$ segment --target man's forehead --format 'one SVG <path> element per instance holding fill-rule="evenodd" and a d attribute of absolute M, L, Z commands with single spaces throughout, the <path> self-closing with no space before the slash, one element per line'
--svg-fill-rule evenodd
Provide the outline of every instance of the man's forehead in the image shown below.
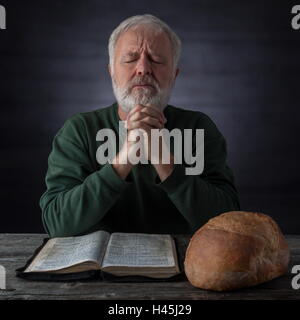
<path fill-rule="evenodd" d="M 163 31 L 159 31 L 145 28 L 137 28 L 135 29 L 130 29 L 124 32 L 117 41 L 116 46 L 119 50 L 124 51 L 130 53 L 138 52 L 141 48 L 146 46 L 148 50 L 153 50 L 157 52 L 163 52 L 170 49 L 170 45 L 168 36 Z"/>

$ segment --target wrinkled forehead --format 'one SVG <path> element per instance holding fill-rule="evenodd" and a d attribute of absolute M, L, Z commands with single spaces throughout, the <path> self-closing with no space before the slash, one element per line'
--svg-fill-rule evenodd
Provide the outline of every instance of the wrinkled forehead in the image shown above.
<path fill-rule="evenodd" d="M 127 52 L 138 52 L 144 49 L 151 52 L 158 54 L 167 56 L 172 55 L 172 47 L 171 42 L 167 34 L 162 30 L 149 25 L 133 27 L 126 31 L 121 34 L 116 43 L 115 50 L 116 54 L 123 54 Z"/>

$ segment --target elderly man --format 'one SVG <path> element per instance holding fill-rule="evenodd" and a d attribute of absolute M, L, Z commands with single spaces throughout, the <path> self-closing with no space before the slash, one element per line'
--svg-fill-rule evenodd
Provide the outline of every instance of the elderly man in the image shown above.
<path fill-rule="evenodd" d="M 239 209 L 239 202 L 231 169 L 226 165 L 226 141 L 210 118 L 203 113 L 183 109 L 168 105 L 170 94 L 178 73 L 178 63 L 181 47 L 181 42 L 175 33 L 162 21 L 151 15 L 133 16 L 122 22 L 113 32 L 109 41 L 109 70 L 117 102 L 108 107 L 89 112 L 77 114 L 66 121 L 55 137 L 49 158 L 46 179 L 47 190 L 40 199 L 44 227 L 51 237 L 79 235 L 102 229 L 112 232 L 172 233 L 193 233 L 210 218 L 223 212 Z M 174 161 L 174 144 L 169 144 L 169 162 L 162 161 L 161 145 L 166 145 L 160 140 L 157 161 L 153 161 L 148 151 L 146 162 L 132 163 L 129 158 L 134 150 L 136 140 L 128 138 L 134 132 L 143 132 L 143 137 L 148 137 L 145 143 L 151 150 L 151 132 L 155 129 L 166 129 L 171 131 L 176 128 L 182 132 L 186 129 L 204 129 L 204 171 L 194 176 L 186 174 L 186 164 Z M 120 123 L 124 123 L 126 134 L 124 141 L 117 137 L 117 152 L 111 161 L 100 164 L 96 156 L 97 150 L 103 141 L 96 139 L 97 133 L 104 128 L 120 134 Z"/>

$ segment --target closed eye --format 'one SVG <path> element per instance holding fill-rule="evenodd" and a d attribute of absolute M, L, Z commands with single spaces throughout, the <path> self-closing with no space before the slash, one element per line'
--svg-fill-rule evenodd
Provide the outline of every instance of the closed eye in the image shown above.
<path fill-rule="evenodd" d="M 151 59 L 150 61 L 156 64 L 164 64 L 162 62 L 155 60 Z M 133 59 L 131 60 L 125 61 L 125 63 L 132 63 L 136 61 L 137 61 L 137 59 Z"/>

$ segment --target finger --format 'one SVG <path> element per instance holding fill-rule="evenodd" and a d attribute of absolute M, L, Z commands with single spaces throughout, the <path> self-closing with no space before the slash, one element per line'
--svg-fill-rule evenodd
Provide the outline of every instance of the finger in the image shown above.
<path fill-rule="evenodd" d="M 162 112 L 157 108 L 152 105 L 145 105 L 143 109 L 142 108 L 142 112 L 144 112 L 152 116 L 158 117 L 162 116 Z"/>
<path fill-rule="evenodd" d="M 142 110 L 144 107 L 145 106 L 140 105 L 136 105 L 133 109 L 132 108 L 128 114 L 127 113 L 127 118 L 126 120 L 128 120 L 128 118 L 132 116 L 132 115 L 138 111 Z"/>
<path fill-rule="evenodd" d="M 130 122 L 138 121 L 142 119 L 148 115 L 140 110 L 139 110 L 137 111 L 127 118 L 127 121 L 132 121 Z"/>
<path fill-rule="evenodd" d="M 134 127 L 134 128 L 137 127 L 143 123 L 145 123 L 151 127 L 151 128 L 160 129 L 164 128 L 164 124 L 158 119 L 148 115 L 144 116 L 145 115 L 138 115 L 140 116 L 136 116 L 136 119 L 138 120 L 134 121 L 128 120 L 127 123 L 126 128 L 129 130 Z M 132 117 L 134 117 L 133 115 Z"/>
<path fill-rule="evenodd" d="M 143 129 L 148 132 L 150 133 L 152 128 L 154 128 L 148 124 L 144 122 L 136 121 L 138 122 L 134 122 L 128 123 L 128 130 L 131 131 L 129 130 L 139 129 Z"/>
<path fill-rule="evenodd" d="M 132 115 L 138 112 L 143 112 L 154 117 L 160 118 L 163 123 L 167 122 L 166 121 L 166 119 L 162 111 L 161 111 L 155 107 L 149 104 L 148 105 L 144 105 L 138 104 L 127 114 L 127 120 L 132 117 Z"/>
<path fill-rule="evenodd" d="M 138 105 L 136 106 L 127 113 L 126 120 L 124 121 L 127 121 L 132 115 L 138 111 L 142 110 L 144 108 L 140 105 Z"/>
<path fill-rule="evenodd" d="M 166 122 L 166 119 L 162 111 L 156 108 L 156 107 L 151 106 L 148 106 L 144 107 L 141 111 L 148 114 L 149 115 L 155 117 L 159 119 L 164 123 Z"/>
<path fill-rule="evenodd" d="M 158 129 L 162 129 L 164 126 L 162 122 L 156 118 L 149 116 L 147 116 L 143 118 L 139 121 L 147 123 L 150 126 Z"/>
<path fill-rule="evenodd" d="M 138 113 L 145 107 L 141 105 L 137 105 L 132 109 L 131 109 L 129 113 L 127 115 L 124 126 L 125 126 L 126 129 L 128 129 L 128 122 L 131 121 L 131 117 L 137 113 Z"/>
<path fill-rule="evenodd" d="M 154 127 L 159 128 L 163 128 L 165 122 L 163 121 L 161 117 L 157 118 L 156 113 L 150 112 L 147 113 L 143 111 L 144 109 L 140 110 L 139 110 L 134 113 L 127 118 L 127 122 L 141 121 L 142 120 L 146 118 L 147 118 L 146 122 L 147 122 Z M 153 119 L 149 119 L 149 117 L 151 118 Z M 155 114 L 155 116 L 152 115 Z M 128 129 L 128 126 L 127 127 Z"/>

